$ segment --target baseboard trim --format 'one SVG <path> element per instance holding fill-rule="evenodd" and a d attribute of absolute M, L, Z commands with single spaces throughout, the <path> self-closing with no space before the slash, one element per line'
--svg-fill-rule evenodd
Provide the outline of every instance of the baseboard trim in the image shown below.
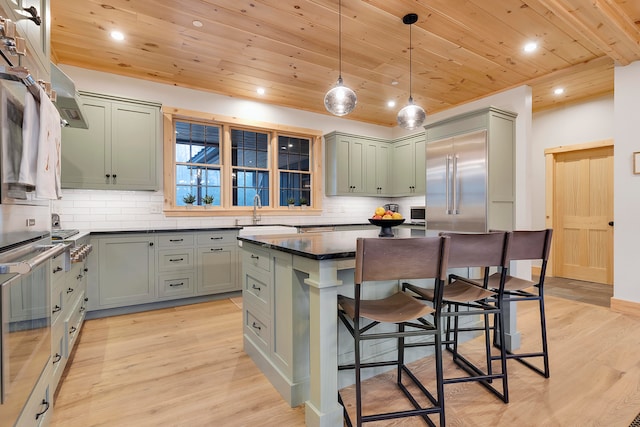
<path fill-rule="evenodd" d="M 612 311 L 621 313 L 640 317 L 640 303 L 631 301 L 623 300 L 612 297 L 610 301 L 610 307 Z"/>

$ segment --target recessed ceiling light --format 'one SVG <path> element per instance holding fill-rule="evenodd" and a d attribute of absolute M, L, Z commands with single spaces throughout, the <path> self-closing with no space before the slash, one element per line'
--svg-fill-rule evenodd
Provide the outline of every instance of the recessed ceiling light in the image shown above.
<path fill-rule="evenodd" d="M 396 102 L 392 100 L 387 102 L 387 106 L 391 108 L 391 107 L 395 107 L 396 103 Z"/>
<path fill-rule="evenodd" d="M 124 40 L 124 38 L 125 38 L 123 33 L 119 31 L 112 31 L 110 34 L 113 39 L 120 41 Z"/>
<path fill-rule="evenodd" d="M 536 42 L 530 42 L 526 44 L 525 43 L 524 50 L 526 52 L 532 52 L 536 50 L 538 46 Z"/>
<path fill-rule="evenodd" d="M 264 95 L 265 93 L 265 89 L 263 88 L 257 88 L 257 93 L 260 95 Z"/>
<path fill-rule="evenodd" d="M 398 81 L 394 79 L 391 83 L 393 85 L 398 85 L 399 83 Z"/>
<path fill-rule="evenodd" d="M 564 89 L 562 88 L 557 88 L 554 90 L 554 94 L 556 95 L 560 95 L 564 93 Z"/>
<path fill-rule="evenodd" d="M 199 27 L 197 28 L 203 27 L 203 23 L 201 21 L 197 20 L 193 20 L 192 23 L 192 25 L 195 27 Z"/>

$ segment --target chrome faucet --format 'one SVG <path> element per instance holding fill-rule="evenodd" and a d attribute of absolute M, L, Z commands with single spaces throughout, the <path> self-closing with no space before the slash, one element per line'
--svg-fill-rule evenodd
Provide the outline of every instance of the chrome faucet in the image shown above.
<path fill-rule="evenodd" d="M 259 194 L 255 194 L 253 201 L 253 219 L 252 221 L 254 225 L 257 224 L 260 219 L 258 215 L 257 214 L 257 208 L 262 208 L 261 200 Z"/>

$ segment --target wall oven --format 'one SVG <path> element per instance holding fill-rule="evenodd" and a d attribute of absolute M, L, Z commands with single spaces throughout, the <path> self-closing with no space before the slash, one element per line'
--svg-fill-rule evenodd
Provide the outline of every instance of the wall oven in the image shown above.
<path fill-rule="evenodd" d="M 13 426 L 51 357 L 51 320 L 50 259 L 68 250 L 68 246 L 63 244 L 52 245 L 48 235 L 31 238 L 0 253 L 0 315 L 1 319 L 0 338 L 0 419 Z M 48 402 L 44 402 L 42 410 L 48 409 Z"/>

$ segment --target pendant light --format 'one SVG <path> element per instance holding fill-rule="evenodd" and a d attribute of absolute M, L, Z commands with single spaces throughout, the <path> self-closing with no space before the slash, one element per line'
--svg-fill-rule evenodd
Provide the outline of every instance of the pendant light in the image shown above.
<path fill-rule="evenodd" d="M 402 19 L 404 24 L 409 25 L 410 31 L 410 45 L 409 49 L 410 55 L 409 92 L 409 97 L 408 104 L 398 112 L 397 119 L 397 124 L 401 127 L 408 130 L 413 130 L 421 126 L 426 118 L 426 114 L 423 108 L 418 105 L 414 104 L 411 92 L 412 86 L 412 50 L 411 27 L 418 19 L 418 15 L 414 13 L 406 14 Z"/>
<path fill-rule="evenodd" d="M 331 113 L 337 116 L 343 116 L 348 114 L 355 108 L 357 101 L 357 97 L 354 91 L 343 85 L 343 82 L 341 74 L 342 60 L 342 43 L 341 41 L 342 33 L 341 0 L 339 2 L 339 76 L 336 85 L 326 93 L 324 100 L 325 108 Z"/>

